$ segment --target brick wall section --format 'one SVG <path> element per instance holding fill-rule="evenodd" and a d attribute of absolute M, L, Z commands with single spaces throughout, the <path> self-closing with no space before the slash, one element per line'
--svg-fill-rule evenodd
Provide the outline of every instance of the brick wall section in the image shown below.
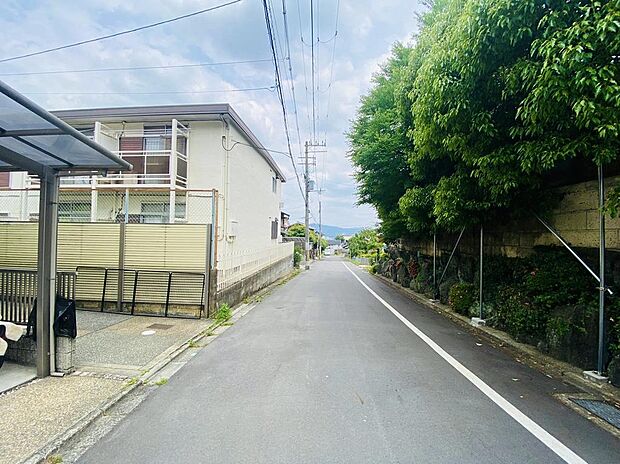
<path fill-rule="evenodd" d="M 576 248 L 599 248 L 598 217 L 598 181 L 590 181 L 556 189 L 562 198 L 557 208 L 545 218 L 566 241 Z M 485 224 L 485 254 L 502 255 L 512 257 L 523 257 L 531 254 L 535 246 L 543 245 L 560 246 L 558 240 L 542 226 L 534 216 L 506 224 Z M 611 251 L 620 251 L 620 218 L 612 218 L 606 216 L 606 248 Z M 479 230 L 465 230 L 459 249 L 460 254 L 478 255 Z M 442 234 L 438 239 L 438 253 L 442 255 L 450 253 L 459 234 Z M 403 242 L 405 248 L 417 250 L 424 254 L 432 255 L 433 245 L 431 238 L 421 242 Z M 606 191 L 620 183 L 620 176 L 606 179 Z"/>

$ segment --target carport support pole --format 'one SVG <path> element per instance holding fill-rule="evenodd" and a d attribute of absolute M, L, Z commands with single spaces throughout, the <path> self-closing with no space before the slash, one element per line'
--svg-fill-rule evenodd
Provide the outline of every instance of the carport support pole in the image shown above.
<path fill-rule="evenodd" d="M 603 169 L 602 162 L 598 167 L 599 201 L 599 277 L 600 281 L 599 288 L 599 323 L 598 346 L 598 351 L 597 370 L 599 375 L 603 375 L 605 352 L 605 345 L 604 341 L 605 337 L 605 254 L 605 216 L 604 207 L 605 195 Z"/>
<path fill-rule="evenodd" d="M 38 377 L 44 377 L 55 371 L 55 339 L 53 331 L 53 317 L 55 305 L 56 284 L 56 278 L 58 189 L 59 184 L 58 177 L 51 171 L 40 176 L 39 225 L 38 233 L 37 294 L 37 316 L 36 333 L 37 341 L 36 364 Z"/>

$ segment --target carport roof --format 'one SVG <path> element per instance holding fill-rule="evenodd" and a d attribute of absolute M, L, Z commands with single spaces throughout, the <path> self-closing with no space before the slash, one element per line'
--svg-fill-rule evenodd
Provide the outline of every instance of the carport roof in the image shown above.
<path fill-rule="evenodd" d="M 125 170 L 131 169 L 131 165 L 90 139 L 55 116 L 34 103 L 0 80 L 0 171 L 28 171 L 35 174 L 44 174 L 50 171 L 63 172 L 74 174 L 78 171 Z"/>

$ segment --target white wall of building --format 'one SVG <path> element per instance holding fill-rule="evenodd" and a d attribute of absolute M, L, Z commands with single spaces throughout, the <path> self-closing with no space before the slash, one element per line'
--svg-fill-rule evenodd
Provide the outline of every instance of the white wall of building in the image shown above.
<path fill-rule="evenodd" d="M 219 192 L 218 239 L 218 254 L 222 256 L 227 253 L 243 252 L 260 250 L 274 245 L 281 240 L 271 238 L 271 222 L 278 219 L 278 238 L 279 234 L 280 208 L 282 193 L 282 183 L 264 157 L 254 147 L 233 143 L 237 140 L 246 144 L 251 143 L 229 118 L 225 116 L 223 120 L 200 121 L 179 119 L 190 130 L 188 142 L 188 190 L 206 190 L 215 189 Z M 38 212 L 38 202 L 29 200 L 24 211 L 20 211 L 19 205 L 25 203 L 17 192 L 0 199 L 0 212 L 9 213 L 10 220 L 28 220 L 30 214 Z M 203 218 L 205 223 L 211 222 L 209 206 L 212 200 L 200 197 L 198 192 L 192 192 L 197 198 L 187 197 L 187 222 L 202 222 L 195 218 Z M 111 204 L 110 196 L 107 192 L 98 197 L 96 220 L 115 220 L 113 211 L 118 207 Z M 11 188 L 17 189 L 26 187 L 25 173 L 11 173 Z M 123 126 L 133 137 L 142 131 L 144 124 L 139 122 L 128 122 Z M 130 214 L 140 214 L 140 201 L 135 194 L 130 194 Z M 122 122 L 106 121 L 103 126 L 112 130 L 123 129 Z M 89 201 L 91 191 L 86 191 L 82 194 L 73 194 L 76 200 Z M 158 197 L 167 193 L 162 192 L 144 201 L 153 202 L 166 202 Z M 110 149 L 118 149 L 106 135 L 105 145 Z M 28 196 L 36 192 L 23 193 Z M 274 177 L 276 188 L 273 192 Z M 150 121 L 146 124 L 158 124 Z M 161 122 L 169 123 L 172 119 Z M 105 191 L 102 187 L 99 192 Z"/>

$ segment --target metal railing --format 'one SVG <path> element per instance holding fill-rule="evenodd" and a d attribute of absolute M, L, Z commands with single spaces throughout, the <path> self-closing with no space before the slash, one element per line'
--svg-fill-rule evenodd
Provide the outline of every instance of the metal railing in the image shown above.
<path fill-rule="evenodd" d="M 33 307 L 37 294 L 37 271 L 33 270 L 11 269 L 0 269 L 0 320 L 11 322 L 18 324 L 27 324 L 30 312 Z M 56 293 L 61 296 L 68 299 L 74 299 L 75 293 L 76 273 L 72 272 L 58 272 L 56 282 Z"/>
<path fill-rule="evenodd" d="M 217 203 L 220 197 L 215 190 L 195 190 L 160 188 L 127 188 L 111 185 L 105 187 L 98 185 L 96 189 L 88 188 L 68 188 L 64 186 L 60 189 L 58 205 L 59 222 L 105 222 L 209 224 L 218 222 L 218 212 Z M 17 189 L 0 189 L 0 222 L 29 222 L 38 220 L 39 190 Z"/>
<path fill-rule="evenodd" d="M 88 309 L 103 312 L 111 312 L 153 316 L 195 318 L 200 318 L 204 310 L 205 282 L 205 273 L 159 270 L 126 269 L 89 266 L 79 266 L 77 270 L 76 303 L 79 309 Z"/>
<path fill-rule="evenodd" d="M 218 292 L 227 288 L 271 265 L 281 260 L 288 258 L 292 260 L 294 248 L 294 242 L 288 242 L 258 250 L 250 251 L 238 251 L 225 253 L 223 257 L 219 258 L 217 266 L 217 288 Z"/>

